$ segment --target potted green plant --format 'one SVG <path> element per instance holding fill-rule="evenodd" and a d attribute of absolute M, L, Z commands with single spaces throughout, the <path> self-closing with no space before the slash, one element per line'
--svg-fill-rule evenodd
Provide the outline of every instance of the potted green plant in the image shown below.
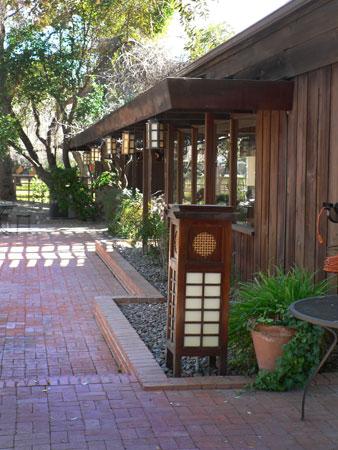
<path fill-rule="evenodd" d="M 306 327 L 304 323 L 295 319 L 289 312 L 289 305 L 295 301 L 303 298 L 326 295 L 332 287 L 329 279 L 315 283 L 315 273 L 308 274 L 305 268 L 301 269 L 295 266 L 286 271 L 281 268 L 276 267 L 273 273 L 267 273 L 259 272 L 252 282 L 240 283 L 236 295 L 237 299 L 231 302 L 229 333 L 230 344 L 236 348 L 240 355 L 237 359 L 243 362 L 254 355 L 252 340 L 254 340 L 256 357 L 260 369 L 274 371 L 281 366 L 277 364 L 284 354 L 285 348 L 291 343 L 300 339 L 305 340 L 304 345 L 310 342 L 318 346 L 318 338 L 307 338 L 306 333 L 322 334 L 322 330 L 315 327 Z M 306 364 L 299 358 L 295 361 Z M 263 346 L 259 346 L 259 341 L 263 341 Z M 285 358 L 293 358 L 288 353 Z M 264 355 L 260 354 L 261 349 Z"/>

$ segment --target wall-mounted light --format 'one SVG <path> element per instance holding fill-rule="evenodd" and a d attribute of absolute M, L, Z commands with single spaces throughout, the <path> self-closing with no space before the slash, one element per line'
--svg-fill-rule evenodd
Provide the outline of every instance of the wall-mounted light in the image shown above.
<path fill-rule="evenodd" d="M 101 149 L 98 147 L 92 147 L 91 150 L 91 162 L 100 161 L 101 161 Z"/>
<path fill-rule="evenodd" d="M 112 153 L 113 155 L 117 153 L 117 141 L 116 137 L 112 137 Z"/>
<path fill-rule="evenodd" d="M 148 149 L 157 149 L 164 148 L 164 124 L 152 119 L 147 121 L 146 126 L 146 145 Z"/>
<path fill-rule="evenodd" d="M 128 131 L 126 131 L 122 133 L 122 154 L 125 155 L 130 154 L 134 154 L 135 152 L 135 134 L 132 133 Z"/>
<path fill-rule="evenodd" d="M 89 165 L 90 163 L 91 165 L 91 153 L 90 151 L 87 151 L 83 152 L 83 164 Z"/>
<path fill-rule="evenodd" d="M 112 154 L 113 155 L 117 153 L 117 142 L 116 137 L 107 136 L 105 139 L 106 147 L 106 157 L 108 158 L 112 158 Z"/>

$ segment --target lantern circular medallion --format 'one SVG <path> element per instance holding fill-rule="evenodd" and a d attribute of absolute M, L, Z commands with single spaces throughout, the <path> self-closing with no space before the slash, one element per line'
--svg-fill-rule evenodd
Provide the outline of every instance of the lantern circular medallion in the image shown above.
<path fill-rule="evenodd" d="M 195 253 L 200 256 L 205 257 L 209 256 L 215 251 L 216 247 L 216 241 L 215 236 L 211 234 L 206 232 L 202 232 L 198 234 L 197 234 L 193 240 L 193 248 Z"/>

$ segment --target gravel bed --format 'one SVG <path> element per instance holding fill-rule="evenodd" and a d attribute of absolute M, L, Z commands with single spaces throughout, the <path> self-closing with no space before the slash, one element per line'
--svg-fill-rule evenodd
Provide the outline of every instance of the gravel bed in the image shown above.
<path fill-rule="evenodd" d="M 172 371 L 167 368 L 165 364 L 166 319 L 167 315 L 167 307 L 166 303 L 143 303 L 139 304 L 120 305 L 120 309 L 153 354 L 156 360 L 163 370 L 169 376 L 173 376 Z M 141 247 L 133 247 L 124 241 L 115 241 L 114 246 L 125 259 L 166 298 L 167 296 L 167 274 L 156 265 L 149 256 L 143 253 Z M 217 374 L 217 370 L 213 368 L 209 369 L 209 362 L 207 357 L 182 357 L 182 376 L 190 376 L 213 375 Z M 228 374 L 244 374 L 244 372 L 237 368 L 229 367 Z"/>
<path fill-rule="evenodd" d="M 173 376 L 172 371 L 167 368 L 165 364 L 166 319 L 167 315 L 167 307 L 166 303 L 158 303 L 152 304 L 145 303 L 141 304 L 120 305 L 120 309 L 148 347 L 163 370 L 169 376 Z M 133 247 L 125 241 L 115 241 L 114 246 L 125 259 L 167 299 L 167 274 L 157 266 L 149 256 L 143 253 L 141 247 Z M 208 358 L 182 357 L 182 376 L 217 375 L 217 370 L 209 368 Z M 338 345 L 324 365 L 321 372 L 338 372 Z M 246 375 L 246 367 L 236 367 L 228 364 L 227 375 Z M 232 349 L 228 348 L 228 361 L 231 361 Z"/>

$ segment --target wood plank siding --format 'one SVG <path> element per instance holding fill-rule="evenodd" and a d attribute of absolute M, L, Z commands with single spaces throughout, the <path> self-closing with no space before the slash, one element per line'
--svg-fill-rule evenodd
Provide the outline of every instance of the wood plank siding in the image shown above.
<path fill-rule="evenodd" d="M 232 241 L 231 264 L 231 275 L 232 281 L 247 280 L 252 278 L 253 269 L 255 265 L 254 262 L 254 236 L 249 234 L 244 233 L 233 229 L 232 234 Z"/>
<path fill-rule="evenodd" d="M 260 268 L 266 270 L 275 265 L 282 265 L 288 267 L 295 263 L 311 270 L 321 269 L 326 255 L 334 253 L 330 248 L 338 245 L 338 225 L 330 224 L 324 216 L 320 223 L 324 244 L 319 245 L 316 233 L 316 219 L 324 201 L 338 202 L 338 125 L 338 63 L 298 76 L 295 80 L 295 87 L 293 108 L 291 112 L 260 111 L 257 116 L 257 156 L 256 189 L 257 195 L 255 213 L 255 250 L 253 266 L 248 270 L 253 272 Z M 234 239 L 235 250 L 238 250 L 237 235 Z M 248 255 L 242 254 L 240 259 L 246 260 Z M 238 262 L 240 272 L 242 262 Z M 318 278 L 325 277 L 323 272 Z"/>

